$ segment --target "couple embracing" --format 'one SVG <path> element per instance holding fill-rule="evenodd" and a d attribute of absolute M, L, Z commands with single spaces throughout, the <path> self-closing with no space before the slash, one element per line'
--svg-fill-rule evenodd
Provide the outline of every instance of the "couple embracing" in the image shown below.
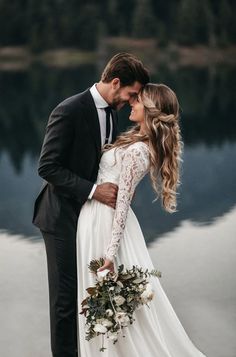
<path fill-rule="evenodd" d="M 161 196 L 162 206 L 169 213 L 176 212 L 176 192 L 179 182 L 179 163 L 181 159 L 182 145 L 179 123 L 179 104 L 175 94 L 167 85 L 150 83 L 148 72 L 139 59 L 129 53 L 119 53 L 110 60 L 102 73 L 100 81 L 90 88 L 63 101 L 52 112 L 49 118 L 39 162 L 39 175 L 44 179 L 44 183 L 35 203 L 33 223 L 40 228 L 46 246 L 49 288 L 51 344 L 53 357 L 90 357 L 100 355 L 99 348 L 101 340 L 97 337 L 90 341 L 85 341 L 85 317 L 79 314 L 81 302 L 85 296 L 85 289 L 93 284 L 94 278 L 88 270 L 88 264 L 93 259 L 104 258 L 104 264 L 99 270 L 107 270 L 113 271 L 121 264 L 129 268 L 136 264 L 150 270 L 154 268 L 147 249 L 143 235 L 136 217 L 130 206 L 135 189 L 138 184 L 146 174 L 150 175 L 152 185 L 157 197 Z M 105 357 L 200 357 L 204 356 L 193 344 L 186 333 L 160 284 L 159 279 L 155 279 L 151 284 L 156 296 L 148 309 L 144 308 L 137 311 L 134 324 L 127 328 L 126 337 L 114 343 L 108 340 Z M 128 103 L 131 108 L 129 119 L 134 125 L 128 130 L 118 136 L 117 121 L 117 111 Z"/>

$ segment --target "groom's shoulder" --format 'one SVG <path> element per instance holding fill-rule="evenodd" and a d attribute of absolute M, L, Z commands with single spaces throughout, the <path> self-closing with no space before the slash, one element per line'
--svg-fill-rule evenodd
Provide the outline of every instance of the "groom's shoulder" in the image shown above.
<path fill-rule="evenodd" d="M 61 109 L 62 110 L 67 112 L 71 112 L 71 113 L 78 110 L 84 106 L 89 100 L 91 96 L 89 88 L 84 91 L 76 94 L 65 99 L 57 105 L 54 109 L 55 110 Z"/>

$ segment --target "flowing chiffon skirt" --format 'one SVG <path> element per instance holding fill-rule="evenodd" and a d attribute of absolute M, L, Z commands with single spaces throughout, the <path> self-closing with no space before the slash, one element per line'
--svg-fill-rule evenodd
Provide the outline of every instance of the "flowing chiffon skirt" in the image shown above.
<path fill-rule="evenodd" d="M 206 356 L 196 348 L 186 333 L 163 289 L 158 278 L 151 276 L 150 281 L 155 294 L 154 299 L 149 303 L 149 307 L 145 305 L 134 313 L 135 320 L 133 324 L 124 328 L 125 337 L 120 336 L 116 344 L 104 337 L 104 346 L 107 349 L 103 352 L 99 352 L 101 345 L 101 335 L 96 337 L 89 341 L 85 340 L 85 317 L 79 314 L 78 321 L 78 341 L 81 357 L 93 357 L 97 356 L 112 357 L 202 357 Z M 90 260 L 102 257 L 106 247 L 111 238 L 111 232 L 114 213 L 113 209 L 95 200 L 91 200 L 86 202 L 81 211 L 78 222 L 77 235 L 77 258 L 78 280 L 78 313 L 81 309 L 80 303 L 87 295 L 86 288 L 94 285 L 94 275 L 90 273 L 87 266 Z M 154 267 L 148 252 L 146 244 L 138 221 L 131 207 L 129 209 L 124 236 L 119 248 L 115 264 L 115 270 L 118 265 L 122 264 L 129 269 L 134 265 L 141 266 L 150 270 L 155 269 L 161 270 L 161 267 Z"/>

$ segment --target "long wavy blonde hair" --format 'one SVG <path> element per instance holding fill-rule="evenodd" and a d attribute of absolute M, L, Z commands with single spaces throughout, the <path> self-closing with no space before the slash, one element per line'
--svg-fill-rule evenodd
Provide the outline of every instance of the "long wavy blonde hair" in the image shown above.
<path fill-rule="evenodd" d="M 150 152 L 150 176 L 153 188 L 157 195 L 156 200 L 161 195 L 162 201 L 162 205 L 166 211 L 172 213 L 177 211 L 176 194 L 176 190 L 180 183 L 180 166 L 182 150 L 184 145 L 181 140 L 181 136 L 179 124 L 179 104 L 175 93 L 167 86 L 163 84 L 156 84 L 148 83 L 143 89 L 138 98 L 143 103 L 144 107 L 145 134 L 140 133 L 140 124 L 137 124 L 125 132 L 120 135 L 114 143 L 105 147 L 105 151 L 115 147 L 127 146 L 139 141 L 143 141 L 148 144 Z"/>

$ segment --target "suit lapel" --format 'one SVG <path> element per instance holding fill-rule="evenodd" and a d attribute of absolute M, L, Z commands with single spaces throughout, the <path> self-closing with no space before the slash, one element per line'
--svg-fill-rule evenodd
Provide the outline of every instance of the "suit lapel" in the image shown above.
<path fill-rule="evenodd" d="M 88 89 L 84 92 L 83 99 L 83 103 L 85 108 L 86 118 L 88 119 L 87 122 L 96 145 L 97 151 L 99 154 L 101 151 L 101 134 L 99 120 L 96 106 L 95 105 L 94 101 L 89 89 Z M 118 132 L 118 118 L 117 113 L 116 111 L 112 109 L 112 121 L 113 125 L 112 140 L 112 144 L 115 140 Z"/>
<path fill-rule="evenodd" d="M 93 99 L 89 89 L 84 93 L 84 96 L 83 101 L 85 108 L 87 122 L 96 145 L 98 153 L 102 152 L 101 151 L 101 136 L 99 120 L 97 110 Z"/>

